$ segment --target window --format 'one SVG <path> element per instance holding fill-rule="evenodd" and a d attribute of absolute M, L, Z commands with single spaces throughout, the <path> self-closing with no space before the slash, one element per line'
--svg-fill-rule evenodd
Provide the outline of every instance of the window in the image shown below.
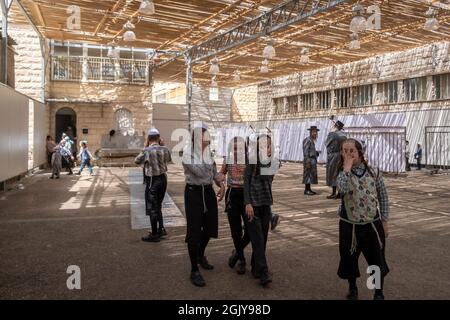
<path fill-rule="evenodd" d="M 275 108 L 275 114 L 282 114 L 284 111 L 284 97 L 280 97 L 282 98 L 274 98 L 273 101 Z"/>
<path fill-rule="evenodd" d="M 69 56 L 83 57 L 83 46 L 80 44 L 70 44 L 69 49 Z"/>
<path fill-rule="evenodd" d="M 329 109 L 331 105 L 331 93 L 332 92 L 328 91 L 317 92 L 318 100 L 318 108 L 321 109 Z"/>
<path fill-rule="evenodd" d="M 433 76 L 433 84 L 435 91 L 435 99 L 450 99 L 450 72 L 449 74 L 445 74 L 437 75 Z"/>
<path fill-rule="evenodd" d="M 298 111 L 298 97 L 296 94 L 295 96 L 291 96 L 287 98 L 288 107 L 289 113 L 297 113 Z"/>
<path fill-rule="evenodd" d="M 302 111 L 308 111 L 313 110 L 314 100 L 314 93 L 310 93 L 306 94 L 303 94 L 300 96 L 301 100 L 301 107 Z"/>
<path fill-rule="evenodd" d="M 365 85 L 363 86 L 353 87 L 352 90 L 352 106 L 360 107 L 363 106 L 368 106 L 372 105 L 372 85 Z"/>
<path fill-rule="evenodd" d="M 389 82 L 381 83 L 377 84 L 377 94 L 379 98 L 379 101 L 381 104 L 394 103 L 398 102 L 398 82 L 396 81 L 393 81 Z"/>
<path fill-rule="evenodd" d="M 336 106 L 338 108 L 345 108 L 349 107 L 350 92 L 350 88 L 342 88 L 344 89 L 339 89 L 335 90 Z"/>
<path fill-rule="evenodd" d="M 422 77 L 420 78 L 416 78 L 408 79 L 403 81 L 403 90 L 405 98 L 405 101 L 417 101 L 426 100 L 426 77 Z"/>
<path fill-rule="evenodd" d="M 217 87 L 210 87 L 209 98 L 210 101 L 218 101 L 219 99 L 219 88 Z"/>
<path fill-rule="evenodd" d="M 53 50 L 55 56 L 68 56 L 68 47 L 66 45 L 59 43 L 54 43 Z"/>

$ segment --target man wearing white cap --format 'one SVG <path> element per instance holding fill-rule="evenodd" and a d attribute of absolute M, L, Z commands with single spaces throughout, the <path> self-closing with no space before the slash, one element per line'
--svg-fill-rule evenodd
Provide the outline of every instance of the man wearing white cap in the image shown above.
<path fill-rule="evenodd" d="M 171 154 L 168 148 L 162 145 L 159 132 L 156 128 L 152 128 L 148 132 L 147 142 L 143 151 L 135 158 L 135 164 L 144 164 L 145 180 L 146 186 L 145 195 L 146 213 L 150 218 L 152 232 L 147 236 L 142 238 L 143 241 L 150 242 L 159 242 L 162 236 L 168 235 L 164 227 L 162 213 L 162 204 L 167 187 L 167 163 L 171 161 Z"/>

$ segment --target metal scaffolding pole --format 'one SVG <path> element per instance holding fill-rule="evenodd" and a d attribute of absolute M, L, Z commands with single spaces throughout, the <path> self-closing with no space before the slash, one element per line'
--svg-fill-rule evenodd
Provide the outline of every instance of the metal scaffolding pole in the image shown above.
<path fill-rule="evenodd" d="M 191 131 L 192 109 L 192 95 L 193 81 L 192 62 L 192 58 L 189 54 L 185 56 L 186 64 L 186 101 L 188 109 L 188 128 L 189 132 Z"/>
<path fill-rule="evenodd" d="M 190 54 L 193 64 L 217 54 L 245 44 L 267 35 L 273 32 L 281 30 L 289 26 L 306 20 L 309 18 L 337 7 L 344 3 L 349 2 L 349 0 L 308 0 L 304 1 L 296 0 L 289 0 L 275 7 L 261 15 L 236 26 L 226 32 L 220 34 L 192 47 L 187 49 L 186 51 L 156 65 L 156 67 L 160 67 L 175 60 L 184 54 Z"/>
<path fill-rule="evenodd" d="M 2 53 L 0 59 L 1 59 L 0 66 L 1 71 L 0 78 L 1 83 L 7 84 L 8 70 L 8 14 L 12 1 L 13 0 L 0 0 L 2 15 Z"/>

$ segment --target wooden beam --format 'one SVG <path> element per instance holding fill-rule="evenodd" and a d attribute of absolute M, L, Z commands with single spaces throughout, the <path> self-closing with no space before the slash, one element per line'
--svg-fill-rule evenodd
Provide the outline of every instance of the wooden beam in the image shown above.
<path fill-rule="evenodd" d="M 113 13 L 117 10 L 119 6 L 124 0 L 117 0 L 117 1 L 108 13 L 105 13 L 103 17 L 97 26 L 94 32 L 94 36 L 97 35 L 100 30 L 103 26 L 106 20 L 107 19 L 109 14 Z"/>

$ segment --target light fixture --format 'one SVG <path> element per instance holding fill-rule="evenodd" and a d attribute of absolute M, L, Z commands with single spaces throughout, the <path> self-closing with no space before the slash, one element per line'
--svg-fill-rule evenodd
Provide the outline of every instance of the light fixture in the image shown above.
<path fill-rule="evenodd" d="M 213 76 L 211 80 L 211 87 L 217 87 L 218 85 L 216 80 L 216 76 Z"/>
<path fill-rule="evenodd" d="M 357 33 L 352 33 L 351 38 L 352 39 L 349 46 L 349 49 L 353 50 L 357 50 L 360 49 L 360 43 L 359 38 Z"/>
<path fill-rule="evenodd" d="M 365 18 L 363 17 L 364 9 L 360 4 L 356 4 L 352 9 L 353 13 L 353 18 L 350 24 L 350 30 L 352 33 L 356 33 L 363 32 L 367 29 L 367 22 Z"/>
<path fill-rule="evenodd" d="M 120 49 L 116 47 L 116 44 L 114 40 L 113 42 L 112 42 L 108 44 L 109 48 L 108 47 L 107 57 L 114 59 L 119 59 L 120 57 Z"/>
<path fill-rule="evenodd" d="M 128 42 L 136 40 L 136 36 L 133 30 L 135 28 L 134 24 L 131 23 L 131 21 L 129 21 L 122 27 L 127 30 L 124 34 L 123 36 L 123 40 Z"/>
<path fill-rule="evenodd" d="M 263 57 L 266 59 L 271 59 L 275 57 L 276 55 L 275 49 L 273 46 L 273 41 L 271 40 L 270 39 L 264 48 L 263 51 Z"/>
<path fill-rule="evenodd" d="M 147 15 L 150 15 L 155 14 L 155 8 L 154 4 L 152 0 L 143 0 L 139 8 L 139 13 Z"/>
<path fill-rule="evenodd" d="M 309 62 L 309 48 L 302 48 L 300 58 L 300 64 L 308 64 Z"/>
<path fill-rule="evenodd" d="M 209 69 L 209 73 L 215 75 L 217 75 L 219 72 L 220 71 L 219 66 L 219 62 L 217 58 L 215 56 L 215 58 L 211 60 L 211 64 Z"/>
<path fill-rule="evenodd" d="M 238 70 L 236 70 L 233 75 L 233 81 L 238 82 L 241 80 L 240 75 L 240 71 Z"/>
<path fill-rule="evenodd" d="M 260 72 L 263 73 L 268 73 L 269 71 L 268 65 L 269 63 L 267 59 L 264 59 L 262 62 L 262 64 L 260 68 Z"/>
<path fill-rule="evenodd" d="M 436 19 L 437 9 L 430 7 L 426 13 L 427 19 L 424 25 L 424 29 L 428 31 L 435 31 L 439 29 L 440 25 L 439 26 L 439 21 Z"/>

